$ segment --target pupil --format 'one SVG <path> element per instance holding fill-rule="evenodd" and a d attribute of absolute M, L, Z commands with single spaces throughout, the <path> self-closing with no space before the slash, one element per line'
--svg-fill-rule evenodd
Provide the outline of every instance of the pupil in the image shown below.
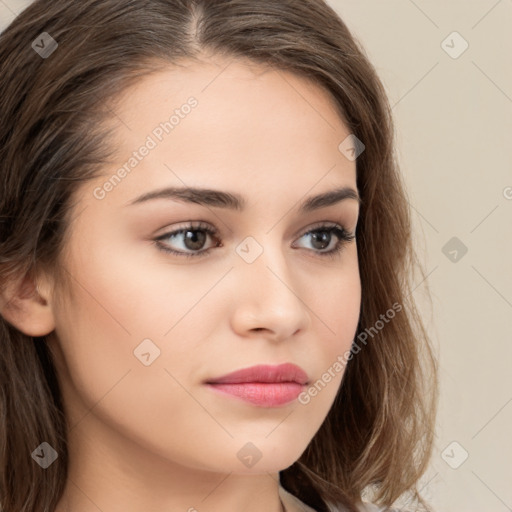
<path fill-rule="evenodd" d="M 192 230 L 186 232 L 185 243 L 188 249 L 195 250 L 199 249 L 203 246 L 206 236 L 204 232 L 198 230 L 190 231 Z M 192 242 L 192 246 L 191 246 L 186 242 Z M 199 234 L 199 236 L 196 235 Z"/>
<path fill-rule="evenodd" d="M 321 232 L 313 233 L 313 242 L 314 246 L 316 242 L 320 241 L 322 246 L 323 247 L 315 247 L 318 249 L 324 249 L 329 246 L 330 238 L 330 233 L 326 232 L 327 231 L 323 231 Z"/>

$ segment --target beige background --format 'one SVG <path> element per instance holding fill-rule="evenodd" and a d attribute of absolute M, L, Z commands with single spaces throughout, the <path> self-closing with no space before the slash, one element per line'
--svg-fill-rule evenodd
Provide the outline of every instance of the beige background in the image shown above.
<path fill-rule="evenodd" d="M 433 312 L 423 300 L 425 317 L 439 351 L 441 394 L 435 451 L 430 469 L 423 480 L 424 494 L 439 512 L 500 512 L 512 509 L 512 228 L 512 185 L 512 0 L 435 1 L 397 0 L 381 2 L 330 0 L 331 4 L 364 46 L 387 88 L 396 121 L 397 137 L 403 172 L 408 184 L 419 246 L 423 254 L 433 301 Z M 454 263 L 443 252 L 443 247 L 453 237 L 457 237 L 469 250 Z M 442 43 L 455 30 L 470 46 L 455 60 L 444 49 L 452 52 L 463 47 L 453 36 Z M 420 302 L 422 286 L 414 292 Z"/>
<path fill-rule="evenodd" d="M 439 349 L 441 396 L 435 452 L 429 470 L 422 481 L 423 493 L 439 512 L 502 512 L 512 509 L 512 274 L 511 268 L 512 226 L 512 36 L 512 0 L 431 1 L 417 0 L 366 1 L 362 0 L 329 0 L 364 47 L 386 87 L 394 112 L 401 165 L 409 190 L 418 247 L 428 273 L 427 281 L 433 297 L 433 310 L 424 299 L 424 282 L 415 290 L 435 345 Z M 0 0 L 0 27 L 7 25 L 30 1 Z M 455 245 L 444 247 L 452 237 L 457 237 Z M 461 244 L 467 247 L 467 253 L 462 255 Z M 458 55 L 467 42 L 467 49 Z"/>

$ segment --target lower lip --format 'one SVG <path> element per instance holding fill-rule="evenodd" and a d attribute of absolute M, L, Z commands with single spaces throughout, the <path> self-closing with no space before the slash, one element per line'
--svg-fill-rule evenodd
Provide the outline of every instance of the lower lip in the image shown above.
<path fill-rule="evenodd" d="M 247 383 L 225 384 L 207 384 L 210 388 L 221 393 L 230 395 L 261 407 L 277 407 L 291 402 L 295 400 L 303 390 L 302 384 L 291 382 L 284 383 Z"/>

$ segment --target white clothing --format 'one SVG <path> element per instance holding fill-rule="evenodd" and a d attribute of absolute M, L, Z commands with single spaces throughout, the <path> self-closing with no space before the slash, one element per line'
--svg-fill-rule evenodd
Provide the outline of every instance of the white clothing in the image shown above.
<path fill-rule="evenodd" d="M 289 509 L 294 505 L 294 509 L 297 508 L 304 512 L 316 512 L 316 510 L 301 501 L 296 497 L 290 493 L 281 486 L 279 486 L 279 494 L 286 508 Z M 360 512 L 401 512 L 396 509 L 390 509 L 383 506 L 378 506 L 374 504 L 362 502 L 358 506 Z M 331 512 L 346 512 L 346 511 L 337 507 L 330 505 Z"/>

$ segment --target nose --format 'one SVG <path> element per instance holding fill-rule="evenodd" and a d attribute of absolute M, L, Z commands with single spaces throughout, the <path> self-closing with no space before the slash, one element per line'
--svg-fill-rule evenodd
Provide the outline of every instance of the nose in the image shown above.
<path fill-rule="evenodd" d="M 243 337 L 263 337 L 276 341 L 284 340 L 307 328 L 311 320 L 310 311 L 307 305 L 307 298 L 300 295 L 305 293 L 304 288 L 299 288 L 297 278 L 293 276 L 283 255 L 279 250 L 271 251 L 266 247 L 264 251 L 254 262 L 249 264 L 240 260 L 233 272 L 236 280 L 235 292 L 233 296 L 234 309 L 231 321 L 232 329 Z"/>

